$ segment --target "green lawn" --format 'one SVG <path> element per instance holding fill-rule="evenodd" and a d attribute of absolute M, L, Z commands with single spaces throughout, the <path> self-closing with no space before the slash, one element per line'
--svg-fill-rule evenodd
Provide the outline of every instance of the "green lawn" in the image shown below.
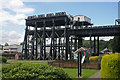
<path fill-rule="evenodd" d="M 48 64 L 46 63 L 50 62 L 54 60 L 44 60 L 46 61 L 42 60 L 7 60 L 7 63 L 3 63 L 2 66 L 5 66 L 11 64 L 17 63 L 21 63 L 26 64 L 26 63 L 35 64 Z M 87 78 L 93 75 L 100 70 L 94 69 L 82 69 L 82 74 L 83 78 Z M 78 74 L 78 69 L 76 68 L 63 68 L 64 71 L 72 78 L 76 78 Z"/>
<path fill-rule="evenodd" d="M 39 64 L 47 64 L 49 62 L 55 61 L 53 60 L 7 60 L 7 63 L 26 63 Z"/>
<path fill-rule="evenodd" d="M 82 69 L 82 74 L 83 78 L 87 78 L 93 75 L 100 70 L 94 69 Z M 64 71 L 69 74 L 71 78 L 76 78 L 78 75 L 78 69 L 76 68 L 71 69 L 69 68 L 63 68 Z"/>

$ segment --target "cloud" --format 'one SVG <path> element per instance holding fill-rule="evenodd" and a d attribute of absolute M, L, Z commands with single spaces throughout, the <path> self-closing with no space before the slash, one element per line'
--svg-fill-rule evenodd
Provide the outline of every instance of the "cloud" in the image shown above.
<path fill-rule="evenodd" d="M 1 0 L 0 3 L 2 9 L 6 9 L 5 8 L 15 12 L 18 13 L 23 13 L 28 14 L 34 11 L 34 9 L 33 8 L 29 8 L 24 5 L 22 1 L 23 0 Z"/>
<path fill-rule="evenodd" d="M 0 3 L 0 16 L 1 20 L 0 18 L 0 24 L 6 24 L 7 23 L 10 27 L 9 22 L 10 24 L 19 25 L 24 25 L 25 23 L 26 14 L 29 14 L 34 12 L 34 9 L 33 8 L 29 8 L 25 6 L 21 0 L 1 0 Z"/>
<path fill-rule="evenodd" d="M 0 30 L 0 34 L 3 34 L 1 35 L 0 35 L 1 39 L 0 37 L 0 44 L 3 44 L 7 42 L 10 44 L 21 44 L 19 43 L 23 42 L 24 36 L 24 32 L 20 34 L 15 31 L 11 31 L 9 32 L 2 30 Z"/>
<path fill-rule="evenodd" d="M 25 5 L 24 4 L 22 1 L 23 0 L 0 0 L 0 44 L 5 44 L 3 43 L 8 42 L 10 44 L 18 44 L 23 41 L 24 37 L 24 33 L 18 33 L 16 29 L 16 31 L 13 31 L 9 30 L 8 32 L 7 28 L 9 29 L 10 27 L 11 29 L 14 28 L 21 26 L 24 26 L 25 24 L 25 19 L 27 14 L 31 14 L 33 13 L 35 9 L 34 8 L 30 8 Z M 5 31 L 4 29 L 5 27 Z"/>

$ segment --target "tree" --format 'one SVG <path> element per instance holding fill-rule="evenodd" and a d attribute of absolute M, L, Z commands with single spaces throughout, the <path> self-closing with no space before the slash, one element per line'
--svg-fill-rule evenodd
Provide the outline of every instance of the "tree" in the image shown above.
<path fill-rule="evenodd" d="M 120 36 L 115 36 L 113 40 L 111 42 L 111 47 L 113 52 L 117 52 L 120 53 Z"/>
<path fill-rule="evenodd" d="M 112 48 L 108 45 L 111 43 L 111 39 L 110 41 L 99 40 L 99 49 L 100 51 L 106 48 L 108 48 L 112 50 Z M 88 40 L 83 40 L 83 47 L 89 48 L 90 46 L 90 41 Z M 92 41 L 92 49 L 94 46 L 94 41 Z M 97 39 L 96 41 L 96 49 L 97 47 Z"/>
<path fill-rule="evenodd" d="M 21 42 L 20 45 L 23 45 L 23 42 Z"/>
<path fill-rule="evenodd" d="M 7 42 L 6 41 L 5 46 L 9 46 Z"/>

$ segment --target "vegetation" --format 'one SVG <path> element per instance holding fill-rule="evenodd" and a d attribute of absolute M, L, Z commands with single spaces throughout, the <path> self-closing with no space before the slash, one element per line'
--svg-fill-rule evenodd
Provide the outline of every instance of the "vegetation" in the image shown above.
<path fill-rule="evenodd" d="M 88 59 L 92 62 L 97 62 L 98 58 L 98 56 L 92 56 Z"/>
<path fill-rule="evenodd" d="M 1 67 L 5 68 L 2 70 L 7 71 L 5 70 L 11 71 L 8 69 L 11 69 L 13 73 L 14 75 L 14 73 L 12 69 L 15 69 L 17 68 L 18 70 L 17 66 L 20 66 L 18 65 L 22 66 L 26 66 L 29 70 L 29 67 L 32 68 L 30 67 L 38 66 L 42 64 L 43 65 L 47 65 L 48 62 L 51 62 L 46 60 L 47 61 L 43 61 L 33 60 L 28 61 L 24 60 L 8 60 L 7 63 L 1 65 L 3 66 Z M 76 78 L 78 73 L 78 69 L 76 68 L 72 69 L 74 68 L 62 68 L 63 71 L 67 73 L 70 77 L 71 78 Z M 83 78 L 87 78 L 93 75 L 100 70 L 94 69 L 82 69 L 82 74 Z M 23 70 L 24 71 L 24 70 L 22 69 L 26 67 L 19 67 L 20 71 Z M 14 65 L 15 63 L 16 68 L 11 68 L 13 67 L 12 66 L 14 67 L 13 63 Z M 30 71 L 29 71 L 28 72 L 24 74 L 28 75 L 26 74 L 31 72 Z M 7 75 L 9 74 L 5 73 L 4 76 L 6 74 Z M 17 76 L 17 72 L 15 72 L 16 74 Z M 28 70 L 25 70 L 25 72 L 26 71 Z M 24 72 L 20 72 L 23 73 L 24 73 Z M 75 62 L 74 60 L 73 62 Z M 24 76 L 25 78 L 25 75 Z"/>
<path fill-rule="evenodd" d="M 89 61 L 92 62 L 100 62 L 102 58 L 102 55 L 98 55 L 100 56 L 93 56 L 89 57 Z"/>
<path fill-rule="evenodd" d="M 6 62 L 11 63 L 22 63 L 27 64 L 25 63 L 36 64 L 48 64 L 46 63 L 51 62 L 55 60 L 9 60 Z"/>
<path fill-rule="evenodd" d="M 100 70 L 94 69 L 82 69 L 82 74 L 83 78 L 88 78 L 93 75 Z M 70 69 L 72 68 L 63 68 L 64 71 L 69 74 L 71 78 L 76 78 L 78 75 L 78 69 L 76 68 Z"/>
<path fill-rule="evenodd" d="M 97 59 L 101 61 L 102 57 L 100 54 L 97 58 Z"/>
<path fill-rule="evenodd" d="M 1 62 L 6 63 L 7 62 L 7 58 L 2 56 L 0 56 L 0 64 Z"/>
<path fill-rule="evenodd" d="M 111 49 L 111 45 L 110 44 L 112 40 L 108 41 L 100 40 L 99 43 L 99 47 L 100 51 L 106 48 L 107 48 Z M 89 48 L 90 46 L 90 41 L 88 40 L 83 40 L 83 47 Z M 92 48 L 94 45 L 94 41 L 92 41 Z M 97 41 L 95 42 L 97 43 Z M 96 45 L 97 45 L 98 44 L 96 44 Z"/>
<path fill-rule="evenodd" d="M 108 48 L 112 50 L 113 52 L 117 52 L 120 53 L 120 36 L 115 36 L 114 39 L 112 39 L 108 41 L 100 40 L 99 43 L 99 47 L 100 51 L 106 48 Z M 88 40 L 83 40 L 83 47 L 89 48 L 90 46 L 90 41 Z M 92 48 L 94 45 L 94 41 L 92 41 Z M 96 42 L 97 44 L 97 41 Z"/>
<path fill-rule="evenodd" d="M 109 54 L 105 55 L 102 57 L 101 66 L 101 78 L 104 80 L 105 79 L 106 80 L 108 78 L 108 80 L 109 80 L 109 78 L 114 78 L 114 80 L 118 79 L 119 77 L 120 79 L 120 67 L 119 69 L 120 65 L 120 54 L 119 53 L 115 53 L 113 54 Z"/>
<path fill-rule="evenodd" d="M 111 48 L 113 52 L 117 52 L 120 53 L 120 36 L 115 36 L 113 40 L 111 40 L 111 45 L 110 43 L 111 47 Z"/>
<path fill-rule="evenodd" d="M 39 64 L 26 64 L 18 63 L 20 64 L 16 64 L 12 65 L 14 64 L 7 65 L 3 67 L 2 68 L 2 79 L 7 79 L 18 80 L 16 79 L 23 80 L 27 80 L 25 79 L 29 80 L 42 79 L 44 78 L 44 80 L 50 79 L 51 80 L 59 79 L 60 80 L 70 80 L 70 78 L 68 74 L 64 72 L 61 68 L 54 67 L 47 65 L 43 64 L 45 65 Z"/>

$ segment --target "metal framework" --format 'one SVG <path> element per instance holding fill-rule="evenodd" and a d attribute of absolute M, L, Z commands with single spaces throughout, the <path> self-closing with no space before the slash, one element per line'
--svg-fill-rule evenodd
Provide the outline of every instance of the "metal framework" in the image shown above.
<path fill-rule="evenodd" d="M 26 24 L 25 35 L 24 39 L 22 52 L 21 55 L 21 59 L 42 60 L 65 60 L 72 59 L 73 57 L 72 51 L 77 49 L 78 48 L 82 47 L 82 37 L 90 37 L 90 53 L 92 53 L 91 48 L 92 50 L 92 44 L 91 37 L 94 37 L 94 53 L 96 53 L 95 37 L 97 37 L 97 45 L 98 43 L 97 49 L 97 53 L 99 53 L 99 36 L 120 36 L 120 26 L 118 25 L 107 26 L 89 27 L 90 26 L 94 25 L 85 21 L 81 22 L 78 18 L 78 21 L 74 21 L 72 16 L 68 15 L 64 12 L 61 13 L 51 14 L 43 15 L 33 16 L 29 16 L 26 20 Z M 74 46 L 74 50 L 73 48 Z M 22 57 L 23 56 L 25 57 Z"/>

